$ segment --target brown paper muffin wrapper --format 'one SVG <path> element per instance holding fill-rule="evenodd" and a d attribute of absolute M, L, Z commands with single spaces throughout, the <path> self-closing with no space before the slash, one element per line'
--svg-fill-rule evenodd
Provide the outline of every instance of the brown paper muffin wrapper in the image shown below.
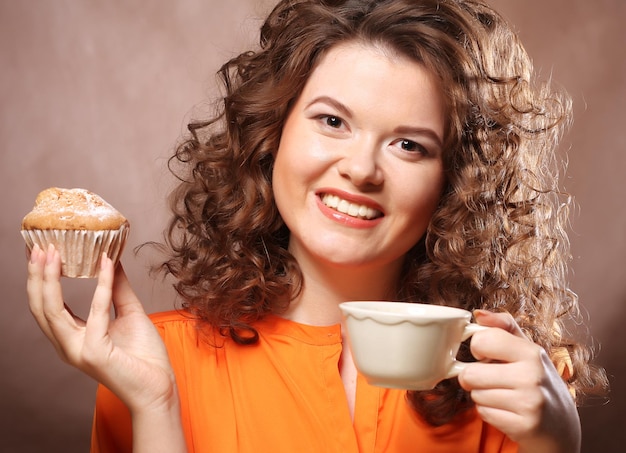
<path fill-rule="evenodd" d="M 43 251 L 47 250 L 49 244 L 53 244 L 60 254 L 62 263 L 61 275 L 72 278 L 93 278 L 97 276 L 101 256 L 105 252 L 116 266 L 121 256 L 129 231 L 129 225 L 123 225 L 120 229 L 116 230 L 22 230 L 21 233 L 30 252 L 36 243 Z"/>

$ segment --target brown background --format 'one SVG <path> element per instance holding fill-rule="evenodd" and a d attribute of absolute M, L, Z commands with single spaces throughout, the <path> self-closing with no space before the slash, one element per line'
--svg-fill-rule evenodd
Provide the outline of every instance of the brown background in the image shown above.
<path fill-rule="evenodd" d="M 247 47 L 273 0 L 239 0 L 228 2 L 214 0 L 81 2 L 77 0 L 0 0 L 0 187 L 3 214 L 0 218 L 0 244 L 3 255 L 0 283 L 3 289 L 3 313 L 0 317 L 0 449 L 4 452 L 87 452 L 95 386 L 91 380 L 61 363 L 31 318 L 26 304 L 24 246 L 18 231 L 21 218 L 31 207 L 36 194 L 47 186 L 85 187 L 96 191 L 126 214 L 132 224 L 131 238 L 123 262 L 149 313 L 171 307 L 174 299 L 168 285 L 147 275 L 148 256 L 134 256 L 131 248 L 145 241 L 159 239 L 166 217 L 164 198 L 172 182 L 164 163 L 189 118 L 207 112 L 216 69 L 230 55 Z M 608 368 L 613 390 L 608 404 L 592 400 L 582 411 L 585 452 L 619 452 L 626 444 L 625 354 L 626 274 L 622 260 L 626 255 L 625 187 L 626 155 L 624 108 L 626 104 L 626 35 L 622 28 L 626 15 L 625 0 L 492 0 L 517 27 L 542 76 L 564 85 L 574 97 L 576 121 L 561 150 L 570 160 L 565 186 L 575 197 L 579 207 L 572 217 L 573 287 L 579 294 L 599 351 L 597 362 Z M 94 281 L 66 281 L 66 298 L 78 313 L 85 313 Z"/>

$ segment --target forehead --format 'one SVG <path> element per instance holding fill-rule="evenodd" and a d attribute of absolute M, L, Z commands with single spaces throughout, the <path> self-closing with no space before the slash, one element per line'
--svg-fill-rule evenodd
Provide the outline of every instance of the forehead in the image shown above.
<path fill-rule="evenodd" d="M 355 41 L 348 41 L 336 45 L 327 50 L 314 67 L 306 83 L 305 88 L 321 81 L 333 81 L 358 88 L 362 84 L 377 79 L 381 82 L 381 87 L 390 86 L 392 81 L 402 82 L 403 88 L 412 88 L 418 85 L 424 86 L 437 95 L 442 95 L 442 90 L 439 77 L 422 63 L 397 52 L 384 45 L 377 45 Z"/>
<path fill-rule="evenodd" d="M 301 99 L 308 102 L 318 96 L 331 97 L 353 109 L 368 113 L 377 113 L 398 121 L 418 122 L 436 129 L 443 129 L 444 117 L 444 107 L 443 94 L 438 77 L 420 63 L 385 47 L 357 42 L 345 42 L 330 48 L 315 67 L 303 89 Z"/>

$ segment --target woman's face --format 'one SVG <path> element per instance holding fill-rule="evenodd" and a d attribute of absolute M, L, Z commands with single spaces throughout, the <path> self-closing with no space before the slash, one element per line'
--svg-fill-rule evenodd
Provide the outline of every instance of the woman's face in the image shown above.
<path fill-rule="evenodd" d="M 276 156 L 273 177 L 274 194 L 279 211 L 291 233 L 289 248 L 300 264 L 358 268 L 367 267 L 382 271 L 399 272 L 404 255 L 423 235 L 440 198 L 444 184 L 442 149 L 445 122 L 443 97 L 435 77 L 418 63 L 378 47 L 356 43 L 345 43 L 332 48 L 315 68 L 286 120 Z"/>

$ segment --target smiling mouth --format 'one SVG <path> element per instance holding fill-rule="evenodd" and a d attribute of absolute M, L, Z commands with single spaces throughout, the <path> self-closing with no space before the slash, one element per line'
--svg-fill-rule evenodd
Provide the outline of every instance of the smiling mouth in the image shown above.
<path fill-rule="evenodd" d="M 322 203 L 326 206 L 341 213 L 357 218 L 369 220 L 372 220 L 383 216 L 383 213 L 377 210 L 367 206 L 350 202 L 335 195 L 327 194 L 322 194 L 321 199 Z"/>

